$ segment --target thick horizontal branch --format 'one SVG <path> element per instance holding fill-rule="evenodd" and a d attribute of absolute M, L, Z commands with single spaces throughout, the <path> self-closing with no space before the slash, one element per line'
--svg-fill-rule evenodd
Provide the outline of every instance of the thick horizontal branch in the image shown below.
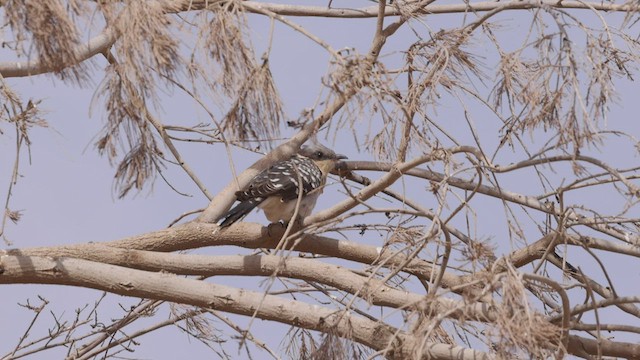
<path fill-rule="evenodd" d="M 361 276 L 344 267 L 326 263 L 314 259 L 282 258 L 278 256 L 261 256 L 257 255 L 245 256 L 238 255 L 218 256 L 174 254 L 115 248 L 99 244 L 87 244 L 68 249 L 61 254 L 54 251 L 49 253 L 49 257 L 70 257 L 142 270 L 159 272 L 160 271 L 181 275 L 218 276 L 224 275 L 243 276 L 276 276 L 316 282 L 335 288 L 357 296 L 377 306 L 384 306 L 400 309 L 411 309 L 419 307 L 423 311 L 434 314 L 448 313 L 449 317 L 464 320 L 486 321 L 493 322 L 498 316 L 490 305 L 478 303 L 474 304 L 469 300 L 462 302 L 446 298 L 427 298 L 423 295 L 395 289 L 383 284 L 380 280 Z"/>
<path fill-rule="evenodd" d="M 618 244 L 598 238 L 586 236 L 579 236 L 569 235 L 567 238 L 567 243 L 571 245 L 580 246 L 584 246 L 589 248 L 594 249 L 627 255 L 640 258 L 640 247 L 636 245 L 626 244 Z"/>
<path fill-rule="evenodd" d="M 395 358 L 406 358 L 417 344 L 416 340 L 385 324 L 324 307 L 255 292 L 176 276 L 171 274 L 155 273 L 125 268 L 77 259 L 12 256 L 5 255 L 0 258 L 0 283 L 29 283 L 52 284 L 78 286 L 96 289 L 122 295 L 161 300 L 192 305 L 242 315 L 250 316 L 254 315 L 262 319 L 275 321 L 308 329 L 335 334 L 352 339 L 376 350 L 390 349 L 388 354 Z M 464 348 L 442 344 L 429 343 L 422 358 L 437 359 L 489 359 L 488 354 Z"/>
<path fill-rule="evenodd" d="M 567 9 L 592 9 L 604 11 L 610 11 L 627 12 L 638 11 L 640 7 L 631 3 L 616 4 L 600 2 L 567 1 L 545 0 L 527 0 L 523 1 L 511 1 L 506 3 L 501 1 L 495 1 L 473 2 L 445 5 L 431 4 L 416 12 L 424 14 L 436 14 L 486 12 L 502 8 L 509 10 L 523 10 L 544 7 Z M 379 9 L 377 5 L 363 8 L 331 8 L 319 6 L 312 6 L 292 5 L 246 1 L 252 5 L 256 4 L 264 9 L 280 15 L 306 17 L 351 18 L 370 18 L 377 17 Z M 386 6 L 384 16 L 401 16 L 401 12 L 394 6 Z M 191 3 L 204 3 L 207 1 L 193 1 Z M 405 14 L 408 9 L 404 9 Z"/>
<path fill-rule="evenodd" d="M 631 359 L 640 359 L 640 345 L 631 343 L 621 342 L 616 342 L 604 339 L 590 339 L 577 336 L 569 336 L 569 342 L 568 349 L 569 353 L 582 357 L 590 359 L 594 356 L 598 355 Z"/>
<path fill-rule="evenodd" d="M 324 307 L 241 289 L 181 277 L 171 274 L 142 271 L 77 259 L 2 255 L 0 259 L 0 283 L 28 283 L 69 285 L 96 289 L 122 295 L 176 302 L 248 316 L 255 315 L 262 319 L 275 321 L 308 329 L 336 334 L 352 339 L 376 350 L 391 349 L 389 355 L 402 359 L 411 357 L 413 348 L 421 342 L 387 325 Z M 598 354 L 631 358 L 637 358 L 640 353 L 640 345 L 613 341 L 587 339 L 576 336 L 569 336 L 569 353 L 581 356 Z M 460 347 L 441 344 L 429 343 L 423 358 L 436 359 L 490 359 L 487 354 Z"/>
<path fill-rule="evenodd" d="M 283 233 L 284 229 L 272 228 L 271 236 L 266 228 L 254 223 L 238 223 L 221 231 L 218 225 L 194 222 L 167 229 L 100 244 L 104 246 L 134 250 L 143 250 L 159 252 L 173 252 L 211 246 L 236 246 L 252 249 L 267 248 L 272 249 L 276 247 Z M 295 246 L 296 251 L 305 252 L 334 257 L 369 265 L 380 263 L 387 267 L 397 267 L 404 263 L 407 257 L 403 254 L 395 253 L 390 249 L 365 245 L 354 242 L 313 235 L 304 235 Z M 73 245 L 7 250 L 8 255 L 76 257 L 84 258 L 90 243 Z M 458 293 L 476 296 L 479 289 L 469 285 L 465 278 L 451 274 L 445 273 L 441 282 L 442 286 Z M 439 267 L 434 268 L 431 263 L 415 258 L 405 266 L 403 270 L 428 282 L 439 270 Z"/>

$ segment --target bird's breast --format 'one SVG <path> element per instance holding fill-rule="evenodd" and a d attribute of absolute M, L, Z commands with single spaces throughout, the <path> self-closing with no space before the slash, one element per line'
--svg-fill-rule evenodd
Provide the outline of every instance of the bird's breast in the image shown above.
<path fill-rule="evenodd" d="M 292 218 L 296 208 L 297 198 L 289 201 L 283 201 L 281 197 L 272 196 L 262 202 L 259 206 L 264 212 L 267 219 L 271 222 L 277 222 L 281 220 L 288 223 Z M 298 211 L 298 218 L 304 218 L 310 215 L 316 203 L 319 196 L 322 192 L 322 187 L 309 193 L 301 199 Z"/>

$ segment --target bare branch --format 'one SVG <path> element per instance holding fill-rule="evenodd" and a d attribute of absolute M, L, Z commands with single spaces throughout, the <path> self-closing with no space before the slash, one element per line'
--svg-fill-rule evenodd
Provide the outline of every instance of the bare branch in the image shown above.
<path fill-rule="evenodd" d="M 398 340 L 398 345 L 392 345 L 393 351 L 399 357 L 404 353 L 408 353 L 413 345 L 413 341 L 389 326 L 356 316 L 336 314 L 334 310 L 307 304 L 297 301 L 285 300 L 272 295 L 266 295 L 265 301 L 260 305 L 261 295 L 250 291 L 163 274 L 152 273 L 96 263 L 83 260 L 61 258 L 56 260 L 34 257 L 25 257 L 3 256 L 1 264 L 3 271 L 2 280 L 6 282 L 61 284 L 88 287 L 112 292 L 123 295 L 159 299 L 225 311 L 242 315 L 252 315 L 257 308 L 257 316 L 263 319 L 292 324 L 309 329 L 336 333 L 353 339 L 375 349 L 382 349 Z M 439 359 L 489 359 L 489 355 L 468 349 L 442 344 L 430 344 L 424 358 Z"/>

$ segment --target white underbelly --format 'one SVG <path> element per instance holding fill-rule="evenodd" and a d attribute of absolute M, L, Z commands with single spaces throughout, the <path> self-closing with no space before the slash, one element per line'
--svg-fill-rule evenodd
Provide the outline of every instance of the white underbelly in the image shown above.
<path fill-rule="evenodd" d="M 283 201 L 278 197 L 271 197 L 262 202 L 259 206 L 264 212 L 267 219 L 272 223 L 280 221 L 289 222 L 293 216 L 297 203 L 297 199 L 289 201 Z M 308 194 L 301 200 L 298 212 L 298 218 L 304 218 L 310 215 L 314 208 L 318 198 L 322 191 L 320 188 Z"/>

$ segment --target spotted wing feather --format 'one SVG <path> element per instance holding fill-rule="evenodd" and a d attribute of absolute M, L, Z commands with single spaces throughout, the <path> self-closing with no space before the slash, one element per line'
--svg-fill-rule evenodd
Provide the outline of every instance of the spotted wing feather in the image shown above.
<path fill-rule="evenodd" d="M 290 159 L 277 163 L 260 173 L 254 177 L 246 190 L 236 192 L 236 196 L 239 203 L 229 211 L 218 219 L 217 222 L 221 227 L 227 227 L 241 219 L 266 199 L 270 197 L 280 197 L 284 202 L 293 200 L 298 197 L 298 185 L 301 180 L 304 195 L 322 186 L 322 172 L 318 167 L 311 159 L 296 155 Z"/>
<path fill-rule="evenodd" d="M 237 200 L 242 201 L 259 198 L 263 199 L 273 196 L 279 196 L 285 201 L 296 199 L 298 195 L 299 180 L 303 189 L 303 194 L 306 194 L 322 185 L 322 172 L 314 162 L 307 158 L 299 156 L 294 156 L 289 160 L 277 163 L 259 174 L 253 179 L 246 190 L 236 192 Z"/>

